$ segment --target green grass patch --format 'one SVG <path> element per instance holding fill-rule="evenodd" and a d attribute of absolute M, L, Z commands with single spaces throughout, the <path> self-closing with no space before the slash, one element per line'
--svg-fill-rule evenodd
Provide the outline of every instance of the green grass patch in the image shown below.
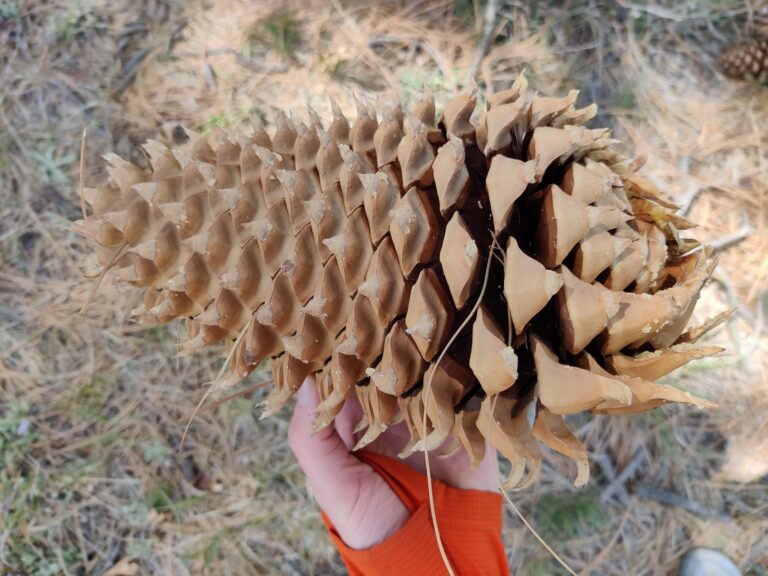
<path fill-rule="evenodd" d="M 225 530 L 212 538 L 199 554 L 202 556 L 204 564 L 207 566 L 211 566 L 218 556 L 220 551 L 221 544 L 226 538 L 230 536 L 230 530 Z"/>
<path fill-rule="evenodd" d="M 35 429 L 31 420 L 30 404 L 25 401 L 12 401 L 7 404 L 3 413 L 0 417 L 0 460 L 2 464 L 3 476 L 7 473 L 13 473 L 23 467 L 26 452 L 29 446 L 40 439 L 40 435 Z"/>
<path fill-rule="evenodd" d="M 142 454 L 144 461 L 148 464 L 158 464 L 171 454 L 171 451 L 168 445 L 164 442 L 158 439 L 152 439 L 141 443 Z"/>
<path fill-rule="evenodd" d="M 487 0 L 454 0 L 453 5 L 453 16 L 457 23 L 461 27 L 473 27 L 476 20 L 483 20 Z"/>
<path fill-rule="evenodd" d="M 104 422 L 108 419 L 105 414 L 105 404 L 107 400 L 107 392 L 111 385 L 101 374 L 93 374 L 91 379 L 79 387 L 75 388 L 60 400 L 55 403 L 56 408 L 71 418 L 83 421 Z"/>
<path fill-rule="evenodd" d="M 343 80 L 345 76 L 345 71 L 347 67 L 348 60 L 334 53 L 328 52 L 330 53 L 322 53 L 318 55 L 317 63 L 326 75 L 337 80 Z"/>
<path fill-rule="evenodd" d="M 56 550 L 44 546 L 40 548 L 26 544 L 15 548 L 8 549 L 8 557 L 11 565 L 21 570 L 23 574 L 38 576 L 52 576 L 62 574 L 63 570 Z M 65 566 L 71 566 L 79 560 L 80 550 L 75 546 L 68 546 L 60 550 L 60 555 Z"/>
<path fill-rule="evenodd" d="M 37 164 L 43 177 L 44 181 L 58 187 L 70 187 L 71 181 L 67 172 L 72 164 L 77 160 L 77 154 L 73 149 L 63 153 L 58 152 L 57 148 L 53 143 L 49 143 L 46 147 L 41 150 L 29 150 L 28 154 Z"/>
<path fill-rule="evenodd" d="M 214 128 L 233 129 L 237 127 L 247 118 L 251 116 L 251 111 L 247 110 L 237 109 L 212 115 L 211 117 L 199 126 L 199 131 L 206 135 L 210 135 Z"/>
<path fill-rule="evenodd" d="M 543 496 L 538 502 L 534 516 L 537 528 L 544 539 L 554 543 L 567 541 L 577 537 L 592 534 L 601 530 L 607 525 L 611 517 L 610 513 L 599 500 L 599 496 L 594 492 L 589 491 L 575 494 L 553 494 Z"/>
<path fill-rule="evenodd" d="M 170 514 L 192 508 L 196 504 L 204 503 L 209 495 L 196 495 L 174 499 L 172 487 L 166 484 L 158 484 L 148 491 L 144 502 L 137 503 L 132 509 L 127 511 L 138 521 L 142 521 L 151 509 Z"/>
<path fill-rule="evenodd" d="M 440 72 L 435 71 L 425 76 L 421 73 L 414 73 L 411 69 L 403 68 L 398 71 L 398 81 L 404 92 L 416 95 L 416 100 L 420 99 L 422 94 L 425 83 L 433 92 L 438 93 L 448 90 L 452 87 L 447 85 L 447 80 Z"/>
<path fill-rule="evenodd" d="M 744 576 L 768 576 L 768 567 L 764 567 L 756 564 L 756 565 L 750 567 L 744 574 Z"/>
<path fill-rule="evenodd" d="M 635 87 L 632 83 L 627 82 L 622 85 L 618 95 L 618 107 L 624 110 L 631 110 L 635 108 L 637 103 L 637 99 Z"/>
<path fill-rule="evenodd" d="M 105 27 L 104 23 L 99 21 L 96 15 L 96 7 L 93 0 L 77 0 L 69 2 L 66 9 L 53 11 L 48 21 L 48 28 L 50 33 L 59 44 L 66 44 L 70 43 L 77 37 L 90 29 Z"/>
<path fill-rule="evenodd" d="M 140 559 L 147 558 L 152 554 L 152 542 L 148 540 L 140 539 L 132 540 L 126 545 L 126 553 L 132 557 Z"/>
<path fill-rule="evenodd" d="M 20 11 L 17 2 L 14 0 L 0 0 L 0 21 L 15 19 L 20 18 Z"/>
<path fill-rule="evenodd" d="M 539 558 L 537 559 L 533 559 L 527 562 L 521 567 L 520 576 L 567 576 L 568 573 L 553 559 L 549 558 Z"/>
<path fill-rule="evenodd" d="M 176 340 L 176 326 L 170 324 L 151 326 L 141 332 L 142 336 L 149 341 L 157 344 Z"/>
<path fill-rule="evenodd" d="M 259 45 L 286 58 L 293 58 L 301 40 L 300 25 L 288 11 L 277 11 L 265 19 L 259 21 L 253 25 L 247 33 L 244 50 L 246 58 L 251 58 Z"/>
<path fill-rule="evenodd" d="M 169 487 L 161 484 L 154 487 L 149 493 L 147 497 L 147 502 L 149 506 L 159 512 L 170 511 L 172 508 L 174 503 L 171 496 L 171 491 Z"/>

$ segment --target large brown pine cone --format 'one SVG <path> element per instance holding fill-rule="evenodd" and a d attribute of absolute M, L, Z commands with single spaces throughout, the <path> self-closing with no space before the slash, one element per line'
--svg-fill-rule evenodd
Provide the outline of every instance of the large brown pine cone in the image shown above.
<path fill-rule="evenodd" d="M 561 99 L 529 95 L 523 76 L 510 89 L 490 95 L 481 107 L 474 92 L 451 99 L 438 119 L 429 93 L 407 114 L 395 103 L 377 110 L 362 102 L 351 126 L 336 106 L 333 120 L 324 127 L 313 112 L 305 125 L 282 116 L 272 137 L 259 128 L 242 137 L 220 131 L 210 138 L 194 135 L 188 147 L 172 150 L 152 140 L 144 146 L 152 167 L 144 170 L 109 153 L 110 183 L 85 193 L 92 213 L 77 227 L 96 242 L 100 267 L 117 267 L 117 278 L 146 290 L 140 321 L 161 323 L 187 318 L 187 353 L 224 341 L 230 348 L 228 385 L 243 379 L 263 361 L 270 358 L 275 384 L 265 403 L 268 414 L 284 405 L 309 373 L 316 373 L 322 402 L 317 414 L 317 427 L 330 425 L 348 395 L 358 395 L 368 428 L 359 446 L 374 440 L 401 412 L 413 436 L 407 451 L 436 448 L 451 436 L 478 463 L 487 440 L 514 464 L 506 488 L 528 486 L 540 468 L 540 441 L 578 462 L 578 485 L 588 480 L 587 452 L 566 426 L 563 415 L 584 411 L 621 414 L 646 410 L 668 402 L 709 403 L 654 381 L 691 360 L 719 352 L 721 348 L 691 345 L 723 317 L 684 332 L 696 300 L 714 265 L 707 250 L 678 233 L 691 226 L 614 148 L 608 130 L 583 128 L 597 107 L 575 108 L 576 91 Z M 429 433 L 423 439 L 421 422 L 426 411 Z"/>

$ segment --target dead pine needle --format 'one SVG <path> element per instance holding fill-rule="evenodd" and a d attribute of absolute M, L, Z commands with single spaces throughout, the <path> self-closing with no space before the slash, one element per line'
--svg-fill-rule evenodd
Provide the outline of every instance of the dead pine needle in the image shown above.
<path fill-rule="evenodd" d="M 85 314 L 96 295 L 101 284 L 105 276 L 123 254 L 124 250 L 128 247 L 128 243 L 126 242 L 119 246 L 108 263 L 106 264 L 96 280 L 92 289 L 86 301 L 80 311 L 80 314 Z"/>
<path fill-rule="evenodd" d="M 209 387 L 197 405 L 187 422 L 179 446 L 179 454 L 182 455 L 183 446 L 190 427 L 194 419 L 199 412 L 211 393 L 222 388 L 222 377 L 230 363 L 234 355 L 238 345 L 247 332 L 248 324 L 246 323 L 241 330 L 221 368 L 217 376 L 213 381 L 209 383 Z"/>
<path fill-rule="evenodd" d="M 215 380 L 211 382 L 210 381 L 208 389 L 196 406 L 196 407 L 192 414 L 188 420 L 181 438 L 178 452 L 182 456 L 184 443 L 191 425 L 195 417 L 198 413 L 209 396 L 213 392 L 218 388 L 217 384 L 217 380 Z"/>
<path fill-rule="evenodd" d="M 441 556 L 448 572 L 451 576 L 455 574 L 445 551 L 440 535 L 435 506 L 429 455 L 429 451 L 425 444 L 424 457 L 428 488 L 429 501 L 435 535 Z M 463 329 L 475 315 L 482 301 L 487 287 L 492 259 L 492 254 L 489 253 L 486 264 L 486 268 L 482 287 L 477 299 L 470 313 L 460 326 L 456 329 L 436 360 L 435 366 L 439 366 L 447 351 Z M 433 378 L 436 371 L 433 370 L 425 384 L 424 401 L 425 408 L 422 420 L 422 437 L 426 439 L 427 433 L 427 407 Z M 495 238 L 493 246 L 497 245 Z"/>
<path fill-rule="evenodd" d="M 502 255 L 504 254 L 494 237 L 488 258 L 482 287 L 476 302 L 467 317 L 454 333 L 436 360 L 435 365 L 439 365 L 442 359 L 453 342 L 466 325 L 475 315 L 483 299 L 487 287 L 492 259 L 496 258 L 503 263 L 502 258 L 496 253 L 497 249 Z M 497 470 L 497 481 L 500 491 L 513 510 L 518 516 L 526 527 L 559 564 L 572 576 L 578 576 L 570 567 L 538 533 L 525 518 L 504 489 Z M 449 573 L 453 574 L 446 559 L 439 535 L 435 510 L 428 450 L 424 450 L 430 506 L 433 519 L 433 525 L 440 550 Z M 424 398 L 424 404 L 427 406 L 434 370 L 425 385 Z M 422 421 L 422 435 L 426 438 L 427 430 L 427 413 L 425 409 Z M 494 411 L 498 393 L 494 396 L 491 414 Z"/>
<path fill-rule="evenodd" d="M 218 407 L 232 400 L 250 395 L 260 389 L 273 383 L 271 379 L 257 383 L 232 394 L 226 396 L 201 409 L 198 413 L 205 413 L 213 411 Z"/>
<path fill-rule="evenodd" d="M 577 576 L 575 572 L 570 568 L 537 532 L 522 514 L 506 492 L 501 481 L 500 473 L 497 468 L 497 480 L 500 491 L 509 505 L 518 516 L 525 526 L 560 565 L 573 576 Z M 491 414 L 495 414 L 495 407 L 499 394 L 495 394 L 492 401 Z"/>
<path fill-rule="evenodd" d="M 84 220 L 87 218 L 86 208 L 84 195 L 85 181 L 85 153 L 86 149 L 87 127 L 82 130 L 80 153 L 80 163 L 79 167 L 80 171 L 79 186 L 79 194 L 82 216 Z"/>
<path fill-rule="evenodd" d="M 182 321 L 177 322 L 176 339 L 176 347 L 177 351 L 176 358 L 176 370 L 178 371 L 180 368 L 180 364 L 181 358 L 180 353 L 181 337 L 181 333 Z"/>
<path fill-rule="evenodd" d="M 577 576 L 577 574 L 549 545 L 538 533 L 527 520 L 503 488 L 500 478 L 498 480 L 499 488 L 506 501 L 524 525 L 534 536 L 548 552 L 567 572 L 573 576 Z"/>

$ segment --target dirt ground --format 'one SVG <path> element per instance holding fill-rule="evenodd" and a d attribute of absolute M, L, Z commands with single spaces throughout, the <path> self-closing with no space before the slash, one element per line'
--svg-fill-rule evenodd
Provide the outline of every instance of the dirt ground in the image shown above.
<path fill-rule="evenodd" d="M 727 347 L 727 353 L 681 369 L 669 381 L 720 404 L 708 412 L 672 405 L 641 416 L 575 418 L 571 423 L 592 454 L 592 480 L 585 490 L 572 489 L 570 463 L 551 455 L 536 486 L 511 497 L 544 538 L 579 575 L 644 575 L 673 573 L 684 551 L 697 544 L 724 550 L 749 576 L 768 575 L 768 191 L 768 87 L 726 80 L 717 70 L 716 59 L 725 45 L 768 32 L 768 2 L 755 0 L 579 0 L 528 2 L 498 0 L 494 20 L 487 21 L 485 0 L 383 2 L 227 0 L 0 0 L 0 574 L 68 575 L 87 574 L 342 574 L 344 568 L 325 534 L 316 507 L 285 441 L 289 410 L 259 422 L 256 404 L 264 394 L 264 373 L 210 399 L 193 421 L 180 454 L 182 431 L 222 361 L 221 350 L 177 359 L 178 326 L 140 327 L 129 320 L 138 294 L 115 287 L 108 277 L 86 314 L 77 314 L 92 289 L 81 273 L 88 247 L 69 227 L 79 214 L 80 137 L 88 129 L 84 177 L 91 186 L 106 176 L 100 156 L 111 149 L 139 163 L 146 162 L 137 146 L 148 137 L 170 142 L 183 136 L 182 125 L 201 131 L 236 127 L 249 115 L 268 125 L 280 108 L 304 118 L 307 104 L 327 116 L 330 94 L 351 113 L 353 94 L 396 94 L 412 103 L 427 83 L 441 103 L 472 77 L 487 90 L 503 89 L 524 67 L 534 89 L 553 95 L 580 88 L 579 105 L 597 101 L 601 113 L 592 124 L 610 126 L 630 154 L 648 157 L 644 172 L 700 224 L 694 234 L 720 248 L 721 265 L 704 293 L 694 322 L 735 306 L 735 317 L 707 340 Z M 504 534 L 511 570 L 518 575 L 559 575 L 562 570 L 510 510 Z"/>

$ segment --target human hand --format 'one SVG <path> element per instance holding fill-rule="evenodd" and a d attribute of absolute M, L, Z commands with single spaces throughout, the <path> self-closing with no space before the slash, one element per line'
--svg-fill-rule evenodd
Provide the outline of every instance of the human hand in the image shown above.
<path fill-rule="evenodd" d="M 312 493 L 348 547 L 356 549 L 366 549 L 382 542 L 397 532 L 409 519 L 410 512 L 380 475 L 350 452 L 362 433 L 356 435 L 353 430 L 363 413 L 354 395 L 349 398 L 335 420 L 335 424 L 313 435 L 312 428 L 315 407 L 320 403 L 314 376 L 309 376 L 297 394 L 297 400 L 288 435 L 289 443 L 307 477 Z M 471 469 L 468 455 L 462 450 L 447 458 L 430 457 L 431 476 L 454 488 L 489 491 L 498 491 L 498 470 L 495 450 L 486 445 L 486 457 L 476 469 Z M 396 458 L 410 438 L 404 423 L 389 427 L 383 434 L 368 446 L 367 450 Z M 402 460 L 420 473 L 425 473 L 424 453 L 417 452 Z"/>

